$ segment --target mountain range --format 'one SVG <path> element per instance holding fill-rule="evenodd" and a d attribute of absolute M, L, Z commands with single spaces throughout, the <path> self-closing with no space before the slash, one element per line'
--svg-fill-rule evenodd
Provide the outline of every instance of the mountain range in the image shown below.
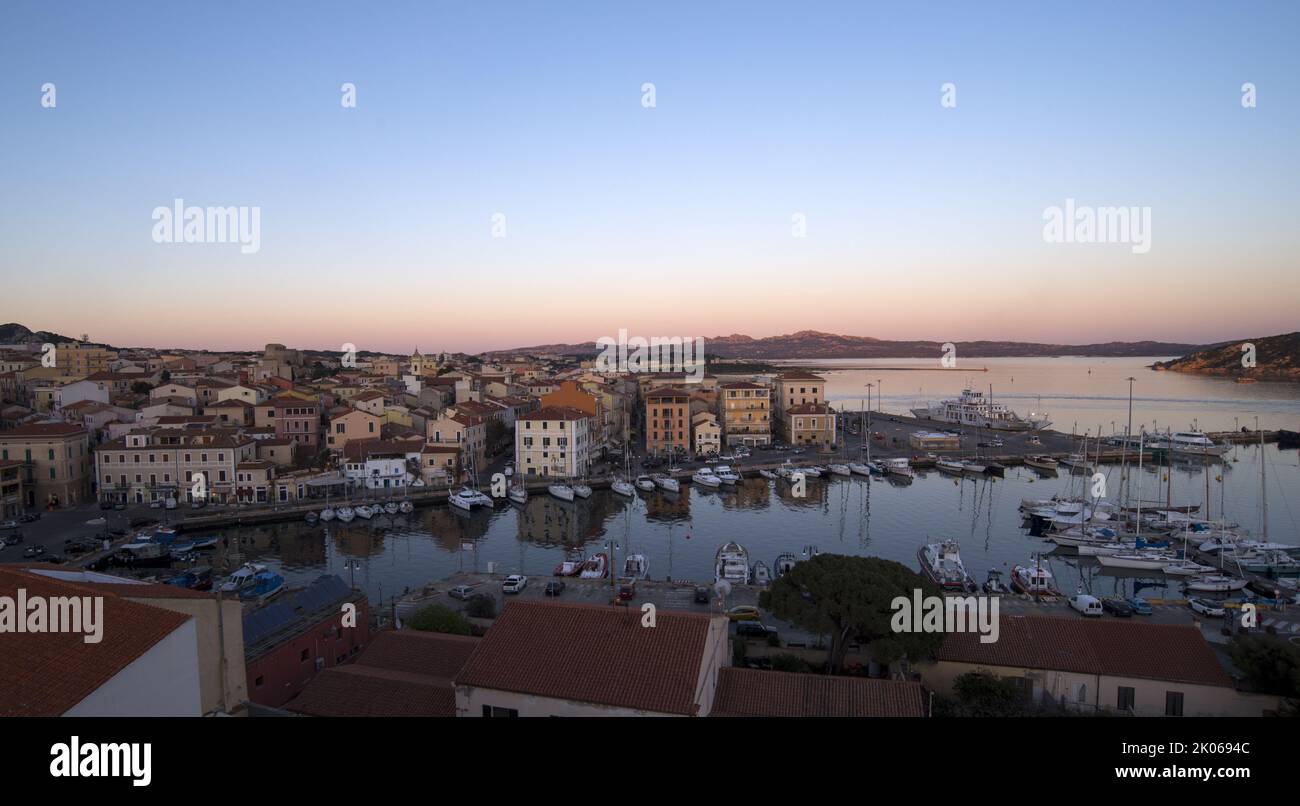
<path fill-rule="evenodd" d="M 1300 331 L 1287 334 L 1234 341 L 1201 349 L 1173 360 L 1154 363 L 1154 369 L 1255 380 L 1300 382 Z M 1249 349 L 1242 349 L 1253 345 L 1253 356 Z"/>

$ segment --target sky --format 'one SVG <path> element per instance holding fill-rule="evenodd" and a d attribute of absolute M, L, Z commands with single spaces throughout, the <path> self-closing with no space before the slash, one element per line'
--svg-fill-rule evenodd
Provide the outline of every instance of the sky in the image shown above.
<path fill-rule="evenodd" d="M 0 320 L 114 344 L 250 350 L 271 342 L 321 349 L 475 351 L 615 336 L 768 336 L 808 329 L 890 339 L 999 339 L 1069 343 L 1151 339 L 1204 343 L 1296 330 L 1299 305 L 1300 3 L 766 3 L 762 2 L 56 3 L 6 1 L 0 20 Z M 155 209 L 183 205 L 257 209 L 260 248 L 247 254 L 237 243 L 157 243 Z M 1149 249 L 1138 251 L 1134 232 L 1102 243 L 1049 242 L 1044 211 L 1075 206 L 1149 209 Z M 1254 107 L 1243 106 L 1243 84 L 1254 84 Z M 355 106 L 344 106 L 343 84 L 355 86 Z"/>

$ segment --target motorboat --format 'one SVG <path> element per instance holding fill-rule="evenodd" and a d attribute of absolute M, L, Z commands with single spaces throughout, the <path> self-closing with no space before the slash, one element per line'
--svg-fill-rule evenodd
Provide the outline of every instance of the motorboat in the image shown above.
<path fill-rule="evenodd" d="M 819 477 L 827 475 L 829 471 L 825 467 L 817 465 L 814 465 L 803 468 L 803 472 L 808 476 Z"/>
<path fill-rule="evenodd" d="M 263 570 L 255 574 L 249 583 L 241 588 L 238 592 L 238 596 L 241 601 L 252 602 L 264 602 L 281 593 L 285 585 L 285 580 L 281 575 L 267 570 Z"/>
<path fill-rule="evenodd" d="M 852 472 L 848 464 L 838 464 L 829 464 L 829 470 L 832 475 L 848 477 L 852 474 Z"/>
<path fill-rule="evenodd" d="M 665 474 L 652 474 L 652 478 L 656 486 L 663 490 L 676 493 L 680 491 L 680 485 L 677 480 Z"/>
<path fill-rule="evenodd" d="M 570 551 L 565 560 L 556 566 L 553 572 L 554 576 L 565 576 L 570 577 L 579 575 L 583 569 L 586 562 L 586 556 L 580 551 Z"/>
<path fill-rule="evenodd" d="M 229 575 L 217 589 L 223 593 L 236 593 L 249 585 L 257 574 L 268 570 L 265 565 L 246 563 Z"/>
<path fill-rule="evenodd" d="M 372 518 L 374 514 L 374 510 L 368 505 L 361 505 L 355 508 L 355 512 L 356 516 L 366 520 L 368 520 Z"/>
<path fill-rule="evenodd" d="M 900 457 L 885 460 L 885 469 L 887 474 L 910 479 L 914 478 L 915 472 L 911 467 L 908 459 L 904 457 Z"/>
<path fill-rule="evenodd" d="M 1033 565 L 1015 565 L 1012 570 L 1010 583 L 1013 590 L 1018 593 L 1037 596 L 1042 595 L 1059 596 L 1060 592 L 1055 586 L 1053 576 L 1049 570 L 1037 563 Z"/>
<path fill-rule="evenodd" d="M 715 582 L 725 580 L 733 584 L 746 584 L 749 579 L 750 570 L 747 550 L 742 546 L 734 541 L 723 544 L 717 551 L 715 555 Z"/>
<path fill-rule="evenodd" d="M 766 586 L 770 584 L 772 580 L 772 575 L 764 561 L 759 560 L 754 563 L 751 576 L 752 584 L 760 586 Z"/>
<path fill-rule="evenodd" d="M 389 515 L 394 515 L 399 513 L 399 505 L 395 502 L 385 502 L 383 506 L 384 512 Z"/>
<path fill-rule="evenodd" d="M 1207 574 L 1191 577 L 1183 585 L 1188 590 L 1206 592 L 1229 592 L 1239 590 L 1246 586 L 1246 580 L 1221 574 Z"/>
<path fill-rule="evenodd" d="M 548 486 L 548 493 L 554 497 L 564 501 L 571 502 L 575 500 L 575 493 L 574 488 L 566 484 L 556 483 Z"/>
<path fill-rule="evenodd" d="M 351 522 L 355 517 L 355 512 L 350 506 L 345 506 L 338 509 L 336 512 L 337 519 L 343 522 Z"/>
<path fill-rule="evenodd" d="M 778 555 L 774 563 L 774 571 L 775 577 L 779 579 L 787 574 L 793 569 L 797 562 L 797 558 L 792 554 L 788 553 L 783 553 Z"/>
<path fill-rule="evenodd" d="M 866 476 L 870 476 L 871 472 L 869 465 L 862 463 L 850 463 L 848 466 L 852 474 Z"/>
<path fill-rule="evenodd" d="M 485 494 L 466 485 L 460 490 L 448 497 L 448 503 L 453 507 L 465 511 L 471 511 L 478 507 L 493 507 L 493 500 Z"/>
<path fill-rule="evenodd" d="M 603 552 L 598 552 L 588 557 L 584 563 L 578 577 L 585 579 L 598 579 L 605 578 L 608 574 L 608 555 Z"/>
<path fill-rule="evenodd" d="M 1270 577 L 1289 576 L 1295 576 L 1300 575 L 1300 561 L 1283 551 L 1275 550 L 1253 550 L 1244 555 L 1240 553 L 1233 555 L 1233 559 L 1240 568 L 1245 571 Z"/>
<path fill-rule="evenodd" d="M 961 461 L 961 466 L 964 472 L 977 475 L 983 475 L 987 468 L 987 464 L 981 461 L 968 459 Z"/>
<path fill-rule="evenodd" d="M 1056 473 L 1059 467 L 1059 462 L 1050 456 L 1044 455 L 1032 455 L 1024 457 L 1024 464 L 1039 471 L 1051 473 Z"/>
<path fill-rule="evenodd" d="M 997 569 L 989 569 L 986 580 L 981 587 L 985 593 L 994 595 L 1011 593 L 1011 591 L 1008 585 L 1002 581 L 1002 572 Z"/>
<path fill-rule="evenodd" d="M 625 479 L 621 478 L 617 478 L 611 482 L 611 490 L 615 493 L 627 497 L 634 497 L 636 488 L 633 484 Z"/>
<path fill-rule="evenodd" d="M 319 520 L 323 522 L 328 522 L 334 520 L 336 516 L 335 509 L 327 507 L 320 512 L 319 516 Z"/>
<path fill-rule="evenodd" d="M 917 554 L 922 573 L 942 590 L 970 592 L 976 590 L 976 583 L 964 567 L 957 542 L 953 540 L 947 540 L 937 543 L 927 544 L 920 547 Z"/>
<path fill-rule="evenodd" d="M 411 514 L 414 510 L 414 506 L 412 502 L 408 500 L 404 500 L 399 503 L 399 512 L 403 514 Z"/>
<path fill-rule="evenodd" d="M 655 481 L 648 475 L 640 475 L 635 478 L 634 484 L 637 488 L 643 491 L 649 492 L 654 490 L 656 486 Z"/>
<path fill-rule="evenodd" d="M 642 580 L 648 578 L 649 558 L 642 554 L 630 554 L 625 558 L 624 571 L 624 576 L 636 580 Z"/>
<path fill-rule="evenodd" d="M 935 460 L 935 468 L 940 472 L 958 475 L 962 474 L 964 469 L 961 461 L 946 457 L 941 457 Z"/>
<path fill-rule="evenodd" d="M 1227 443 L 1216 443 L 1201 431 L 1185 431 L 1162 435 L 1153 435 L 1148 438 L 1148 447 L 1158 450 L 1165 450 L 1179 456 L 1187 456 L 1220 458 L 1231 450 L 1231 445 Z"/>
<path fill-rule="evenodd" d="M 727 465 L 719 465 L 711 469 L 712 473 L 724 484 L 735 484 L 742 478 Z"/>
<path fill-rule="evenodd" d="M 706 487 L 715 488 L 721 486 L 722 480 L 707 467 L 700 469 L 693 474 L 691 478 L 693 483 Z"/>

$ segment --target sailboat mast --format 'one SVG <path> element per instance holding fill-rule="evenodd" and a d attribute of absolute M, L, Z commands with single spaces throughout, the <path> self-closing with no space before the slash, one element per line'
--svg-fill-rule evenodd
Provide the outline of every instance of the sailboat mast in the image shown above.
<path fill-rule="evenodd" d="M 1258 418 L 1256 418 L 1257 430 L 1260 441 L 1261 490 L 1262 502 L 1262 529 L 1264 537 L 1264 542 L 1268 543 L 1268 517 L 1267 498 L 1266 467 L 1267 459 L 1265 453 L 1265 444 L 1263 434 L 1258 425 Z"/>

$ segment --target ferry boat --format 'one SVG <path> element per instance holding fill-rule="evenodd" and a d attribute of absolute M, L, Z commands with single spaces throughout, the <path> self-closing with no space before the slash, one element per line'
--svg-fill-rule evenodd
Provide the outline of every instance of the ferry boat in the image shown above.
<path fill-rule="evenodd" d="M 746 584 L 749 579 L 750 570 L 747 550 L 741 545 L 733 541 L 722 545 L 715 554 L 715 582 L 725 580 L 734 584 Z"/>
<path fill-rule="evenodd" d="M 974 580 L 964 568 L 957 542 L 953 540 L 946 540 L 939 543 L 927 544 L 918 548 L 918 558 L 922 573 L 944 591 L 955 591 L 972 592 L 977 589 Z"/>
<path fill-rule="evenodd" d="M 912 414 L 918 418 L 970 427 L 1007 431 L 1026 431 L 1044 429 L 1051 425 L 1046 413 L 1031 412 L 1028 416 L 1023 418 L 1004 405 L 987 400 L 981 392 L 966 388 L 957 399 L 945 400 L 939 403 L 911 409 Z"/>

